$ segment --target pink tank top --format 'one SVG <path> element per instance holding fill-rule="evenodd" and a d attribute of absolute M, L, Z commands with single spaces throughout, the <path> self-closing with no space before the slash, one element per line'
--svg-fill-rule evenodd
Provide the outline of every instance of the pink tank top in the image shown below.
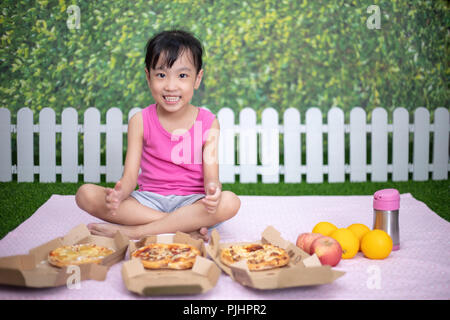
<path fill-rule="evenodd" d="M 216 116 L 206 109 L 200 108 L 194 125 L 187 131 L 181 135 L 172 134 L 164 129 L 159 121 L 156 110 L 156 104 L 153 104 L 142 110 L 143 126 L 143 149 L 141 159 L 141 172 L 138 177 L 138 181 L 139 191 L 148 191 L 164 195 L 186 195 L 200 193 L 204 193 L 203 163 L 202 154 L 203 146 L 208 137 L 209 130 Z"/>

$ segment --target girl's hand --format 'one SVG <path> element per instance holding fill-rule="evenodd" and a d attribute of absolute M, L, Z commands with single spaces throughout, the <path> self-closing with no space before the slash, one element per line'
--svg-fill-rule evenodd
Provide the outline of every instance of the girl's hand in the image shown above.
<path fill-rule="evenodd" d="M 106 202 L 106 206 L 108 210 L 108 213 L 115 215 L 123 198 L 123 191 L 121 181 L 119 180 L 116 184 L 114 188 L 106 188 L 106 193 L 105 198 Z"/>
<path fill-rule="evenodd" d="M 220 201 L 221 194 L 221 190 L 219 186 L 218 186 L 214 183 L 209 183 L 206 188 L 206 197 L 201 200 L 203 203 L 208 212 L 212 214 L 216 212 L 218 205 Z"/>

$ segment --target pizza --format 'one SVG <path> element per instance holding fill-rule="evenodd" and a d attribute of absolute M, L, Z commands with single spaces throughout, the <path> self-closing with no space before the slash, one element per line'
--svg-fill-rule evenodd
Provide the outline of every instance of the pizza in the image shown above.
<path fill-rule="evenodd" d="M 75 245 L 70 245 L 59 247 L 51 251 L 48 256 L 48 262 L 52 265 L 58 267 L 63 267 L 71 265 L 78 265 L 90 263 L 100 263 L 102 259 L 114 252 L 114 250 L 109 248 L 104 247 L 93 244 L 77 244 Z"/>
<path fill-rule="evenodd" d="M 253 244 L 233 245 L 221 250 L 220 257 L 221 262 L 229 266 L 241 260 L 246 260 L 249 271 L 266 270 L 281 267 L 287 265 L 289 262 L 289 256 L 286 250 L 270 244 L 263 244 L 251 243 Z"/>
<path fill-rule="evenodd" d="M 141 259 L 144 267 L 148 269 L 191 269 L 197 256 L 201 254 L 200 250 L 193 246 L 188 244 L 178 243 L 173 243 L 169 244 L 163 243 L 151 243 L 136 250 L 132 253 L 132 257 Z"/>

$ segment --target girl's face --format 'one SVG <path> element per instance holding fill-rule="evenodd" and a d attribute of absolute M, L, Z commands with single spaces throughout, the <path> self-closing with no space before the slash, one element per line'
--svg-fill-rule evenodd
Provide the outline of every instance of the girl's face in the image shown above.
<path fill-rule="evenodd" d="M 189 51 L 185 51 L 174 63 L 171 68 L 163 66 L 164 57 L 161 55 L 155 69 L 151 69 L 150 72 L 146 69 L 147 82 L 153 97 L 157 105 L 162 108 L 167 112 L 175 112 L 189 105 L 194 93 L 194 90 L 199 88 L 204 70 L 200 70 L 198 74 L 196 73 L 196 69 L 192 61 L 191 54 Z"/>

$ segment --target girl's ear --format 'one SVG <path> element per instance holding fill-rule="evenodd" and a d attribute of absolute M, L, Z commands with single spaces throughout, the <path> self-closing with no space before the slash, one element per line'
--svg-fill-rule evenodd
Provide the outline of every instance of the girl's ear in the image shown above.
<path fill-rule="evenodd" d="M 150 73 L 147 68 L 145 68 L 146 78 L 149 89 L 150 87 L 150 82 L 151 84 L 150 77 Z"/>
<path fill-rule="evenodd" d="M 197 73 L 195 82 L 194 87 L 194 89 L 198 89 L 200 85 L 202 79 L 203 73 L 203 69 L 202 69 Z"/>

